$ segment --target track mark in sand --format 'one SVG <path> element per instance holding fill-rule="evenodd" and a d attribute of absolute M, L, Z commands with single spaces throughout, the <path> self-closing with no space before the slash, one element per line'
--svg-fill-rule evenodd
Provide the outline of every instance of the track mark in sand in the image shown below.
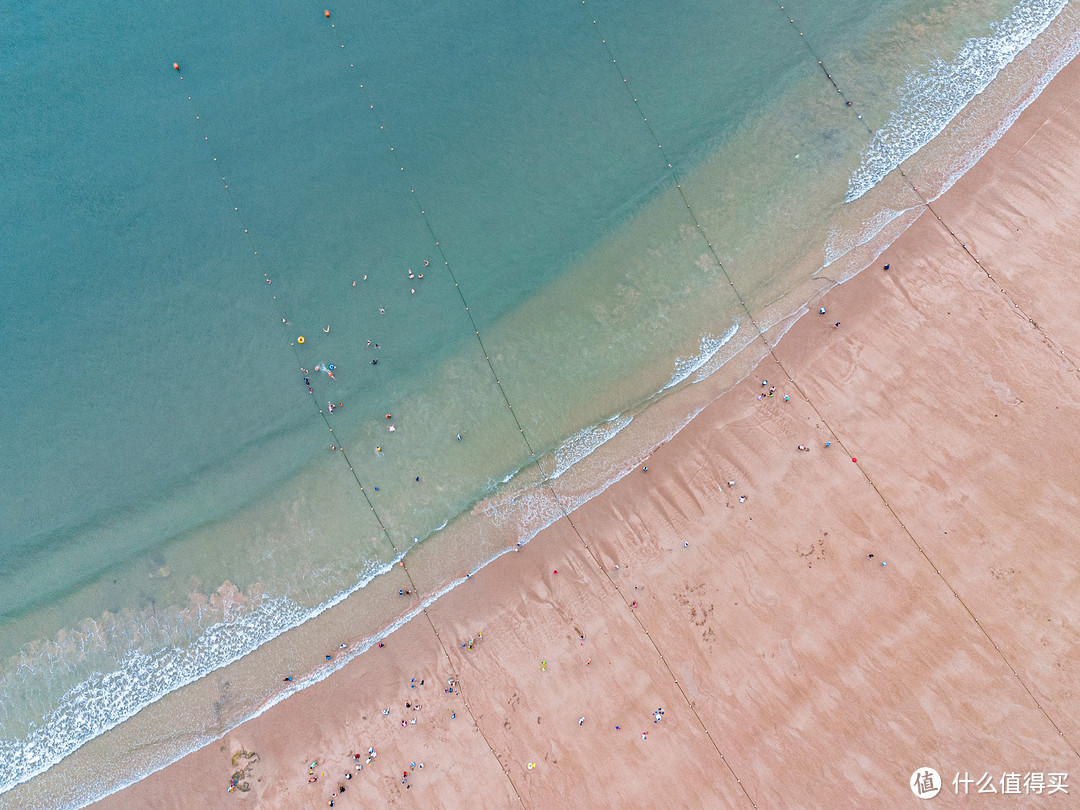
<path fill-rule="evenodd" d="M 897 289 L 907 302 L 913 313 L 917 313 L 921 314 L 919 310 L 906 287 L 900 274 L 895 272 L 887 274 L 889 280 Z"/>
<path fill-rule="evenodd" d="M 993 275 L 988 267 L 981 262 L 967 243 L 963 242 L 959 234 L 950 227 L 934 208 L 931 202 L 926 201 L 926 207 L 966 255 L 985 275 L 990 282 L 998 289 L 999 293 L 1009 305 L 1009 311 L 1026 321 L 1039 333 L 1044 345 L 1067 363 L 1072 369 L 1074 373 L 1080 374 L 1080 367 L 1034 318 L 1029 315 L 1009 292 Z"/>
<path fill-rule="evenodd" d="M 775 645 L 764 657 L 769 665 L 774 669 L 782 672 L 792 678 L 797 677 L 800 671 L 800 666 L 792 648 L 789 638 L 782 638 Z"/>
<path fill-rule="evenodd" d="M 844 366 L 834 386 L 838 390 L 842 391 L 850 388 L 862 365 L 860 361 L 865 349 L 859 344 L 851 341 L 844 343 L 843 350 Z M 834 357 L 840 353 L 833 352 Z"/>
<path fill-rule="evenodd" d="M 762 586 L 755 568 L 746 550 L 740 550 L 735 554 L 734 562 L 742 577 L 751 601 L 755 605 L 759 607 L 773 607 L 777 602 L 777 595 L 769 589 Z"/>
<path fill-rule="evenodd" d="M 234 769 L 230 782 L 229 792 L 237 791 L 245 793 L 251 790 L 250 780 L 253 775 L 255 765 L 262 759 L 257 752 L 250 752 L 244 749 L 240 749 L 231 756 L 231 764 Z"/>

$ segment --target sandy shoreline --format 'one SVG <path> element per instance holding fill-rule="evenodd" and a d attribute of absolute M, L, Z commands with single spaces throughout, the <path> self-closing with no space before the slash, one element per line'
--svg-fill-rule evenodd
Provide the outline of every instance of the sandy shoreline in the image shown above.
<path fill-rule="evenodd" d="M 156 774 L 93 806 L 101 808 L 229 807 L 303 808 L 411 805 L 426 807 L 868 807 L 918 803 L 907 784 L 913 770 L 929 765 L 945 776 L 1075 771 L 1080 793 L 1080 682 L 1075 657 L 1080 599 L 1080 374 L 1080 287 L 1074 267 L 1080 250 L 1080 135 L 1080 60 L 1066 67 L 993 149 L 867 271 L 821 300 L 829 315 L 800 320 L 756 374 L 703 412 L 638 471 L 449 594 L 387 640 L 330 677 Z M 948 783 L 936 803 L 1014 806 L 1064 797 L 957 796 Z M 226 793 L 232 774 L 248 763 L 245 792 Z M 777 397 L 758 401 L 762 377 L 777 385 Z M 353 753 L 364 763 L 371 745 L 379 756 L 356 772 Z"/>

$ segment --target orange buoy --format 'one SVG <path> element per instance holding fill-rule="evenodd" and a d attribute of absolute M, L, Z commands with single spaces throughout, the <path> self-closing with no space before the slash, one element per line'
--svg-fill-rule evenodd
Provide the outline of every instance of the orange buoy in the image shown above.
<path fill-rule="evenodd" d="M 331 17 L 330 16 L 330 12 L 329 10 L 325 10 L 324 12 L 324 16 L 327 18 Z"/>
<path fill-rule="evenodd" d="M 180 68 L 178 62 L 174 62 L 173 65 L 174 70 L 177 70 L 177 72 Z"/>

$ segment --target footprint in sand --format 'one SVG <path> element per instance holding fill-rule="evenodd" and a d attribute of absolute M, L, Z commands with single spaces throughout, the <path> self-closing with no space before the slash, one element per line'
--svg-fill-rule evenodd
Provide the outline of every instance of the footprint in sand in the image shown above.
<path fill-rule="evenodd" d="M 799 673 L 799 665 L 791 646 L 790 640 L 786 638 L 782 638 L 777 644 L 771 652 L 767 656 L 770 663 L 778 669 L 786 673 L 791 677 L 796 677 Z"/>

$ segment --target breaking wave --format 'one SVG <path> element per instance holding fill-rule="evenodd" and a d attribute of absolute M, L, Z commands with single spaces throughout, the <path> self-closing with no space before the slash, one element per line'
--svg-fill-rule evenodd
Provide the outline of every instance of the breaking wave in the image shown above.
<path fill-rule="evenodd" d="M 1067 4 L 1068 0 L 1025 0 L 1017 5 L 1008 17 L 993 25 L 994 35 L 969 39 L 952 62 L 937 59 L 925 70 L 910 74 L 900 90 L 900 103 L 863 153 L 861 164 L 849 179 L 846 202 L 853 202 L 874 187 L 886 176 L 937 136 L 996 76 L 1054 20 Z"/>

